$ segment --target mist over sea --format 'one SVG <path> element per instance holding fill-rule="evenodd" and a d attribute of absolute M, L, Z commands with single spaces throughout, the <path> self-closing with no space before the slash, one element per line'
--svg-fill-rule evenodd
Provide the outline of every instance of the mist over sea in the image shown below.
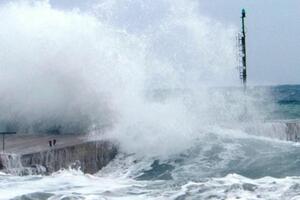
<path fill-rule="evenodd" d="M 201 14 L 199 7 L 201 3 L 191 0 L 159 0 L 155 1 L 139 0 L 103 0 L 83 11 L 78 9 L 68 10 L 53 8 L 48 1 L 29 1 L 10 1 L 0 5 L 0 129 L 16 131 L 23 134 L 74 134 L 85 133 L 91 137 L 97 136 L 113 141 L 118 145 L 119 153 L 111 163 L 93 176 L 74 169 L 62 170 L 49 176 L 34 175 L 28 176 L 18 176 L 0 173 L 0 199 L 26 200 L 31 199 L 49 200 L 94 199 L 170 199 L 179 200 L 202 199 L 258 199 L 281 200 L 300 199 L 300 145 L 275 138 L 284 127 L 278 121 L 298 120 L 300 116 L 300 85 L 264 86 L 249 86 L 245 93 L 240 86 L 236 58 L 236 35 L 239 29 L 233 25 L 222 23 Z M 270 124 L 261 129 L 264 123 Z"/>

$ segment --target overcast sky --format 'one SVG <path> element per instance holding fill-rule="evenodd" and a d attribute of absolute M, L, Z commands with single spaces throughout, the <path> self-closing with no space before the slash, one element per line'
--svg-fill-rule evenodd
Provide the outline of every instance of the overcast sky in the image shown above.
<path fill-rule="evenodd" d="M 245 8 L 247 12 L 247 23 L 248 66 L 249 82 L 253 84 L 300 84 L 300 57 L 299 53 L 300 45 L 300 0 L 200 0 L 201 9 L 204 14 L 216 19 L 225 23 L 235 24 L 236 26 L 240 26 L 240 9 Z M 50 2 L 55 6 L 65 8 L 80 7 L 84 9 L 87 5 L 87 1 L 75 0 L 51 0 Z M 89 3 L 97 2 L 97 0 L 89 0 Z"/>
<path fill-rule="evenodd" d="M 300 57 L 299 53 L 300 43 L 300 0 L 215 0 L 202 0 L 201 2 L 203 13 L 224 22 L 239 25 L 240 21 L 240 9 L 245 7 L 247 14 L 246 22 L 247 26 L 248 63 L 249 75 L 249 82 L 253 84 L 300 84 Z"/>
<path fill-rule="evenodd" d="M 247 30 L 248 72 L 248 79 L 250 84 L 300 84 L 300 57 L 299 53 L 300 45 L 300 0 L 199 0 L 201 12 L 205 15 L 227 24 L 233 24 L 240 27 L 240 12 L 242 8 L 246 8 L 247 16 L 246 20 Z M 78 8 L 84 11 L 90 5 L 98 2 L 102 0 L 49 0 L 52 6 L 61 9 L 69 9 Z"/>

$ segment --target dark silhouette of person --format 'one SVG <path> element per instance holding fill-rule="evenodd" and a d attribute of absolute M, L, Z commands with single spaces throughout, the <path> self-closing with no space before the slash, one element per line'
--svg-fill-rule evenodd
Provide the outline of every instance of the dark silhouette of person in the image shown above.
<path fill-rule="evenodd" d="M 52 141 L 50 139 L 49 144 L 49 146 L 52 147 Z"/>

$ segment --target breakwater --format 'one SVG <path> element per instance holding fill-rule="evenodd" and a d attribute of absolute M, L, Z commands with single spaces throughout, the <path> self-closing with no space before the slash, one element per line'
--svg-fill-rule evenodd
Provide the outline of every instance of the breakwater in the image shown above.
<path fill-rule="evenodd" d="M 300 121 L 298 120 L 273 120 L 275 121 L 255 122 L 244 123 L 240 124 L 241 131 L 242 130 L 246 132 L 246 133 L 259 136 L 263 136 L 281 140 L 283 140 L 295 142 L 300 142 Z"/>
<path fill-rule="evenodd" d="M 6 151 L 0 154 L 0 170 L 6 172 L 19 175 L 40 174 L 48 174 L 66 168 L 73 168 L 82 170 L 85 173 L 95 173 L 108 164 L 117 154 L 117 147 L 112 142 L 104 140 L 96 140 L 90 141 L 81 136 L 52 136 L 15 136 L 8 138 Z M 53 137 L 58 143 L 50 147 L 49 142 Z"/>

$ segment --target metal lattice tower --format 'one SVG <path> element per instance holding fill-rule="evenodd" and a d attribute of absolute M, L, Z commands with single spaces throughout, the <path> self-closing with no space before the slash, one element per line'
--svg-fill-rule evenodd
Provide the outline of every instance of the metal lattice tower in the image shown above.
<path fill-rule="evenodd" d="M 241 15 L 242 23 L 242 29 L 238 36 L 238 40 L 239 58 L 239 66 L 238 66 L 241 80 L 245 90 L 246 90 L 247 82 L 247 71 L 246 54 L 246 39 L 245 24 L 245 20 L 246 14 L 245 9 L 242 9 L 242 17 Z"/>

